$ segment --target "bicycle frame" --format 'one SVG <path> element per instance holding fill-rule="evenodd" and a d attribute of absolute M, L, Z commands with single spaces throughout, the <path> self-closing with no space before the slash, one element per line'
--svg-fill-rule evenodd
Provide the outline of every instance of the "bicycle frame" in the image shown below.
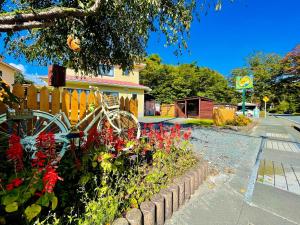
<path fill-rule="evenodd" d="M 88 135 L 88 131 L 96 124 L 98 120 L 100 120 L 106 116 L 109 122 L 114 129 L 119 133 L 120 131 L 120 129 L 113 124 L 111 120 L 108 116 L 109 113 L 114 112 L 117 114 L 117 113 L 119 110 L 120 109 L 116 109 L 111 111 L 106 110 L 104 104 L 99 105 L 94 111 L 90 113 L 82 120 L 73 127 L 77 129 L 78 129 L 78 127 L 88 120 L 90 117 L 94 116 L 93 120 L 89 123 L 89 124 L 84 130 L 84 134 L 87 135 Z M 98 113 L 96 112 L 99 111 Z"/>

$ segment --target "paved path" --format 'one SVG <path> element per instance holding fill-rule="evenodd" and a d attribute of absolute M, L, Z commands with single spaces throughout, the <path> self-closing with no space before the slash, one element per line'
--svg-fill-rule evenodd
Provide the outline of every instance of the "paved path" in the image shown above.
<path fill-rule="evenodd" d="M 210 177 L 206 183 L 199 188 L 189 202 L 184 205 L 166 224 L 171 225 L 269 225 L 283 225 L 300 224 L 300 197 L 298 190 L 300 186 L 297 182 L 300 163 L 300 153 L 298 149 L 300 141 L 300 133 L 292 128 L 290 122 L 286 120 L 271 117 L 262 121 L 251 134 L 256 137 L 251 137 L 238 133 L 199 128 L 193 130 L 193 142 L 197 151 L 203 154 L 205 158 L 211 162 L 210 164 L 218 169 L 221 173 Z M 266 139 L 258 138 L 260 135 L 266 136 Z M 261 148 L 262 153 L 258 154 Z"/>

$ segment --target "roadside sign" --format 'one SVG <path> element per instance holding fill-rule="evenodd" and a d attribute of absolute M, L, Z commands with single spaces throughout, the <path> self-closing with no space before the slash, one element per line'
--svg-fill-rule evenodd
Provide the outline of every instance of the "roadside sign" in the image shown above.
<path fill-rule="evenodd" d="M 250 76 L 237 76 L 236 79 L 236 89 L 238 90 L 245 89 L 249 89 L 253 88 L 253 78 Z"/>
<path fill-rule="evenodd" d="M 266 96 L 264 96 L 263 99 L 264 102 L 268 102 L 269 100 L 270 99 Z"/>
<path fill-rule="evenodd" d="M 265 103 L 265 119 L 266 117 L 267 112 L 266 108 L 266 104 L 269 100 L 269 99 L 266 95 L 265 97 L 264 95 L 263 100 Z"/>

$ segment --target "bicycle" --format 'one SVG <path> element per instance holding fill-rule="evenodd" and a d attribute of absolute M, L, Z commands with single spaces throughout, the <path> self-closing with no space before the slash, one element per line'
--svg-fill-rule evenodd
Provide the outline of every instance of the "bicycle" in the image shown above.
<path fill-rule="evenodd" d="M 13 134 L 19 135 L 23 149 L 32 153 L 33 157 L 37 150 L 36 147 L 36 138 L 43 132 L 53 132 L 60 159 L 61 159 L 70 145 L 70 139 L 79 137 L 78 133 L 83 124 L 87 122 L 88 124 L 82 132 L 84 138 L 87 138 L 89 132 L 97 123 L 97 131 L 100 132 L 108 125 L 112 128 L 115 134 L 125 139 L 128 139 L 128 133 L 131 133 L 136 139 L 140 138 L 141 127 L 136 117 L 132 114 L 126 111 L 120 110 L 119 100 L 118 97 L 112 96 L 107 96 L 101 93 L 102 98 L 98 105 L 95 109 L 91 107 L 89 113 L 78 123 L 72 126 L 68 118 L 63 111 L 54 115 L 38 110 L 30 110 L 26 109 L 19 111 L 9 108 L 5 114 L 0 115 L 0 148 L 8 148 L 9 137 Z M 100 93 L 97 89 L 94 93 Z"/>

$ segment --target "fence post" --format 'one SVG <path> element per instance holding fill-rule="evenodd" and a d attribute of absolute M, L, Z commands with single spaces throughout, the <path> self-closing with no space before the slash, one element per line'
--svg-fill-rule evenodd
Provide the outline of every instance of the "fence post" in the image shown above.
<path fill-rule="evenodd" d="M 86 113 L 87 106 L 86 95 L 85 91 L 82 91 L 80 95 L 80 104 L 79 109 L 80 107 L 79 119 L 83 119 L 85 117 Z"/>
<path fill-rule="evenodd" d="M 125 110 L 125 101 L 123 95 L 120 99 L 120 110 Z"/>
<path fill-rule="evenodd" d="M 27 108 L 33 110 L 34 110 L 38 109 L 37 96 L 37 89 L 33 84 L 29 86 L 27 90 Z"/>
<path fill-rule="evenodd" d="M 128 112 L 130 111 L 130 102 L 128 98 L 129 97 L 126 97 L 125 102 L 125 109 L 124 110 Z"/>
<path fill-rule="evenodd" d="M 47 87 L 45 85 L 40 91 L 40 110 L 45 112 L 49 112 L 49 92 Z"/>
<path fill-rule="evenodd" d="M 62 113 L 63 111 L 68 118 L 69 118 L 70 102 L 70 92 L 69 94 L 68 90 L 64 89 L 62 93 Z"/>
<path fill-rule="evenodd" d="M 71 113 L 70 118 L 71 124 L 76 124 L 78 121 L 78 93 L 76 89 L 74 90 L 73 91 L 71 97 Z"/>
<path fill-rule="evenodd" d="M 56 88 L 52 91 L 51 106 L 51 114 L 55 115 L 55 114 L 59 113 L 60 109 L 60 92 L 58 88 Z"/>
<path fill-rule="evenodd" d="M 13 90 L 12 92 L 15 96 L 19 98 L 24 99 L 25 95 L 24 97 L 25 90 L 24 92 L 24 87 L 20 84 L 16 84 L 13 86 Z M 20 104 L 13 104 L 13 108 L 16 110 L 19 110 L 19 105 L 20 107 L 20 109 L 23 110 L 24 108 L 24 102 L 20 102 Z"/>

